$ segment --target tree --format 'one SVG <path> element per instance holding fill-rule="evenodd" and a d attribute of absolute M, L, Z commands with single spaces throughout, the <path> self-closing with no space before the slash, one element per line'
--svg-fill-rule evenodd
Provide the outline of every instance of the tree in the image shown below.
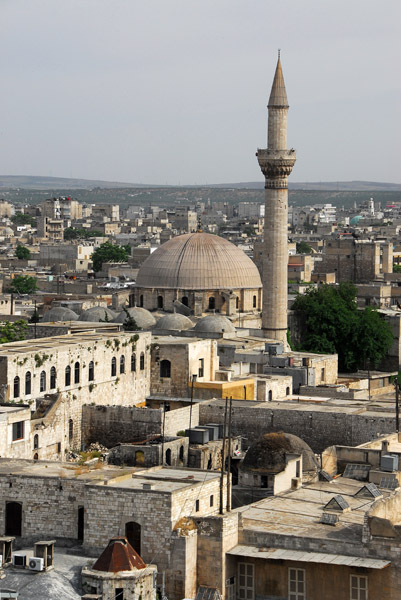
<path fill-rule="evenodd" d="M 36 278 L 27 275 L 23 276 L 18 274 L 12 281 L 9 287 L 8 291 L 12 293 L 23 294 L 30 294 L 34 293 L 37 289 L 37 282 Z"/>
<path fill-rule="evenodd" d="M 130 245 L 124 246 L 114 245 L 107 241 L 100 246 L 92 253 L 93 268 L 96 273 L 102 269 L 102 264 L 106 262 L 127 262 L 130 255 Z"/>
<path fill-rule="evenodd" d="M 355 301 L 357 289 L 351 283 L 342 283 L 338 286 L 323 285 L 318 288 L 311 288 L 303 295 L 298 295 L 292 307 L 303 319 L 300 343 L 296 349 L 321 353 L 337 353 L 339 361 L 339 370 L 348 372 L 377 365 L 386 354 L 392 344 L 393 338 L 390 327 L 376 310 L 369 307 L 359 311 Z"/>
<path fill-rule="evenodd" d="M 23 260 L 27 260 L 29 259 L 31 254 L 29 249 L 26 247 L 22 245 L 18 245 L 15 251 L 15 255 L 18 259 Z"/>
<path fill-rule="evenodd" d="M 66 241 L 78 239 L 89 239 L 95 237 L 103 237 L 106 235 L 102 231 L 98 230 L 91 230 L 84 228 L 77 228 L 69 227 L 64 230 L 64 238 Z"/>
<path fill-rule="evenodd" d="M 29 215 L 24 214 L 19 212 L 20 213 L 17 213 L 11 217 L 11 221 L 15 224 L 20 225 L 24 225 L 29 224 L 33 227 L 36 227 L 37 223 L 35 218 Z"/>
<path fill-rule="evenodd" d="M 124 306 L 123 309 L 126 314 L 126 318 L 123 323 L 123 327 L 124 331 L 137 331 L 141 329 L 134 318 L 129 313 L 128 311 Z"/>
<path fill-rule="evenodd" d="M 5 343 L 16 341 L 24 340 L 26 336 L 26 331 L 28 326 L 26 320 L 20 320 L 13 322 L 8 321 L 0 324 L 0 344 Z"/>
<path fill-rule="evenodd" d="M 301 241 L 296 243 L 296 253 L 299 254 L 308 254 L 312 253 L 312 249 L 305 241 Z"/>

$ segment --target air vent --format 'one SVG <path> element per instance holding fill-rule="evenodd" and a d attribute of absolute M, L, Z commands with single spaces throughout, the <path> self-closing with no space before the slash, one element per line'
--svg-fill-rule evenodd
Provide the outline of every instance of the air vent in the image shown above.
<path fill-rule="evenodd" d="M 350 508 L 348 504 L 344 498 L 340 495 L 335 495 L 324 507 L 325 510 L 334 510 L 342 512 L 346 512 L 350 510 Z"/>
<path fill-rule="evenodd" d="M 368 483 L 358 490 L 354 495 L 354 497 L 365 498 L 373 498 L 378 499 L 376 498 L 382 497 L 382 494 L 374 483 Z"/>
<path fill-rule="evenodd" d="M 320 523 L 329 525 L 334 526 L 339 522 L 339 518 L 337 514 L 329 513 L 323 513 L 320 520 Z"/>

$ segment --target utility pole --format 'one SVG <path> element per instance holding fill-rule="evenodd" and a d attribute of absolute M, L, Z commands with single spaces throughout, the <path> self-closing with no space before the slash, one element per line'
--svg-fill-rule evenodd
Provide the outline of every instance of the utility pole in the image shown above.
<path fill-rule="evenodd" d="M 231 437 L 232 415 L 232 396 L 230 397 L 229 408 L 228 433 L 228 455 L 227 478 L 227 500 L 226 504 L 227 508 L 227 512 L 230 512 L 231 508 Z"/>
<path fill-rule="evenodd" d="M 223 484 L 224 480 L 225 458 L 225 449 L 226 435 L 227 417 L 227 413 L 228 397 L 226 397 L 225 400 L 224 426 L 223 435 L 223 442 L 221 454 L 221 466 L 220 489 L 220 493 L 219 514 L 223 514 L 224 510 L 223 503 Z"/>

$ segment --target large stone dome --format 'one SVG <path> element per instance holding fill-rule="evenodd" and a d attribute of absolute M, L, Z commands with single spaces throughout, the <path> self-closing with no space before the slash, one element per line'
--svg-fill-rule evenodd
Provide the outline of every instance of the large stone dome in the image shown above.
<path fill-rule="evenodd" d="M 300 438 L 292 434 L 281 432 L 272 432 L 264 435 L 251 445 L 246 454 L 242 465 L 242 469 L 251 471 L 275 473 L 283 471 L 286 465 L 286 454 L 302 454 L 303 472 L 314 471 L 318 468 L 318 463 L 312 449 Z"/>
<path fill-rule="evenodd" d="M 204 317 L 198 321 L 194 328 L 196 332 L 211 333 L 231 333 L 235 332 L 235 327 L 229 319 L 223 315 L 219 315 L 208 315 Z"/>
<path fill-rule="evenodd" d="M 97 305 L 86 310 L 82 312 L 82 313 L 79 317 L 78 321 L 95 322 L 111 322 L 116 317 L 116 313 L 106 307 L 100 306 Z"/>
<path fill-rule="evenodd" d="M 78 315 L 73 311 L 65 307 L 58 306 L 50 309 L 43 315 L 42 322 L 56 322 L 73 321 L 78 320 Z"/>
<path fill-rule="evenodd" d="M 139 270 L 136 282 L 137 286 L 142 288 L 196 290 L 258 288 L 262 287 L 259 271 L 251 259 L 239 248 L 230 242 L 218 236 L 201 232 L 196 232 L 175 237 L 163 244 L 147 258 Z"/>
<path fill-rule="evenodd" d="M 177 313 L 173 313 L 161 317 L 157 323 L 157 329 L 165 330 L 170 331 L 182 331 L 187 330 L 193 328 L 193 323 L 187 316 Z"/>
<path fill-rule="evenodd" d="M 156 320 L 152 314 L 147 310 L 143 308 L 139 307 L 132 307 L 122 310 L 113 320 L 113 322 L 118 323 L 124 323 L 127 318 L 127 314 L 132 317 L 140 328 L 145 330 L 154 326 L 156 322 Z"/>

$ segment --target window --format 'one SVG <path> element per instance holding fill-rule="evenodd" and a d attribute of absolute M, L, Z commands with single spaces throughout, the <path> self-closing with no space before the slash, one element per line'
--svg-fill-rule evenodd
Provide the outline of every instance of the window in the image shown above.
<path fill-rule="evenodd" d="M 198 512 L 200 507 L 200 502 L 198 498 L 195 503 L 195 512 Z"/>
<path fill-rule="evenodd" d="M 54 366 L 52 366 L 50 372 L 50 389 L 55 389 L 56 387 L 56 370 Z"/>
<path fill-rule="evenodd" d="M 71 370 L 70 366 L 67 366 L 65 369 L 65 386 L 70 386 L 71 384 Z"/>
<path fill-rule="evenodd" d="M 25 393 L 26 395 L 30 395 L 31 393 L 31 374 L 29 371 L 26 373 L 25 380 Z"/>
<path fill-rule="evenodd" d="M 93 381 L 94 379 L 94 365 L 93 361 L 90 361 L 88 367 L 88 379 L 89 381 Z"/>
<path fill-rule="evenodd" d="M 238 581 L 237 596 L 239 600 L 254 600 L 254 565 L 250 563 L 238 563 Z"/>
<path fill-rule="evenodd" d="M 268 395 L 268 400 L 271 401 L 272 401 L 273 397 L 273 395 L 272 390 L 269 390 Z"/>
<path fill-rule="evenodd" d="M 18 398 L 20 394 L 20 379 L 17 375 L 14 379 L 14 385 L 13 396 L 14 398 Z"/>
<path fill-rule="evenodd" d="M 142 307 L 143 307 L 144 303 L 144 299 L 143 295 L 140 295 L 139 302 L 139 306 Z"/>
<path fill-rule="evenodd" d="M 44 392 L 46 389 L 46 375 L 45 371 L 42 371 L 40 375 L 40 392 Z"/>
<path fill-rule="evenodd" d="M 140 370 L 144 370 L 145 368 L 145 356 L 143 352 L 142 352 L 140 356 Z"/>
<path fill-rule="evenodd" d="M 237 297 L 236 300 L 236 308 L 238 311 L 239 307 L 239 297 Z"/>
<path fill-rule="evenodd" d="M 78 362 L 76 362 L 74 366 L 74 383 L 77 384 L 80 382 L 80 363 Z"/>
<path fill-rule="evenodd" d="M 368 576 L 350 575 L 350 600 L 368 600 Z"/>
<path fill-rule="evenodd" d="M 163 297 L 159 295 L 157 298 L 157 305 L 158 309 L 163 309 L 164 301 L 163 302 Z"/>
<path fill-rule="evenodd" d="M 34 449 L 38 449 L 39 447 L 39 438 L 38 434 L 35 434 L 34 437 L 34 443 L 33 445 Z"/>
<path fill-rule="evenodd" d="M 125 372 L 125 356 L 122 355 L 120 358 L 120 374 L 124 374 Z"/>
<path fill-rule="evenodd" d="M 198 375 L 200 378 L 204 376 L 204 359 L 200 357 L 199 362 Z"/>
<path fill-rule="evenodd" d="M 116 365 L 116 358 L 114 357 L 112 357 L 111 364 L 111 375 L 112 377 L 116 376 L 116 370 L 117 372 Z"/>
<path fill-rule="evenodd" d="M 209 500 L 210 504 L 210 507 L 213 507 L 214 503 L 214 495 L 211 495 Z"/>
<path fill-rule="evenodd" d="M 290 387 L 287 387 L 286 390 L 286 395 L 289 395 L 290 393 Z"/>
<path fill-rule="evenodd" d="M 12 441 L 16 441 L 19 440 L 24 439 L 24 421 L 20 421 L 20 422 L 13 423 L 12 428 Z"/>
<path fill-rule="evenodd" d="M 73 421 L 70 417 L 69 422 L 69 443 L 71 446 L 73 439 L 74 428 Z"/>
<path fill-rule="evenodd" d="M 124 600 L 124 592 L 123 588 L 116 588 L 115 591 L 115 600 Z"/>
<path fill-rule="evenodd" d="M 160 377 L 163 378 L 170 378 L 171 376 L 171 364 L 169 360 L 162 360 L 160 363 Z"/>
<path fill-rule="evenodd" d="M 321 368 L 321 381 L 324 381 L 325 379 L 325 368 Z"/>
<path fill-rule="evenodd" d="M 189 300 L 187 296 L 183 296 L 181 300 L 182 304 L 186 305 L 184 306 L 189 306 Z"/>
<path fill-rule="evenodd" d="M 288 600 L 306 600 L 305 569 L 289 568 L 288 573 Z"/>
<path fill-rule="evenodd" d="M 257 298 L 255 294 L 253 297 L 253 308 L 256 308 L 257 306 Z"/>
<path fill-rule="evenodd" d="M 209 300 L 209 304 L 208 306 L 209 310 L 214 310 L 215 308 L 215 299 L 214 297 L 210 297 Z"/>
<path fill-rule="evenodd" d="M 136 355 L 134 352 L 131 356 L 131 372 L 135 372 L 136 370 Z"/>

